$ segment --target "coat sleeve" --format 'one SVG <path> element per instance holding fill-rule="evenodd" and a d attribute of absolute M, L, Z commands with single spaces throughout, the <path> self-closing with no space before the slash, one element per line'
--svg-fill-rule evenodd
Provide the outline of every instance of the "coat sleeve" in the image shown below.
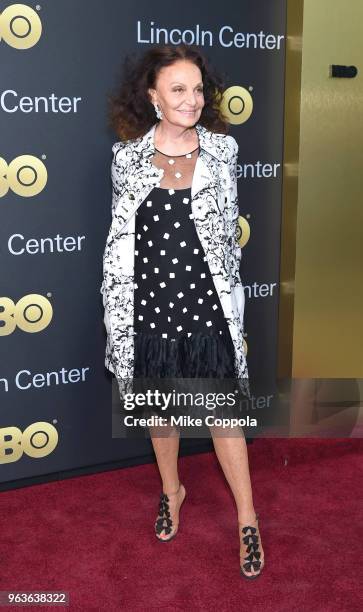
<path fill-rule="evenodd" d="M 124 146 L 124 142 L 116 142 L 112 147 L 111 175 L 112 189 L 111 210 L 113 218 L 119 199 L 124 189 L 125 179 L 125 163 L 123 160 L 122 150 Z M 100 289 L 101 294 L 104 294 L 105 280 L 105 271 L 106 263 L 110 257 L 107 241 L 106 243 L 103 255 L 103 275 L 104 277 Z"/>
<path fill-rule="evenodd" d="M 231 194 L 230 203 L 231 207 L 230 211 L 231 217 L 231 232 L 229 239 L 232 257 L 231 266 L 231 272 L 242 328 L 244 323 L 244 310 L 245 302 L 244 289 L 241 281 L 240 272 L 240 266 L 242 254 L 241 248 L 238 241 L 239 231 L 239 226 L 238 221 L 240 213 L 239 208 L 239 203 L 237 183 L 237 167 L 238 143 L 232 136 L 228 135 L 230 152 L 228 158 L 228 165 L 231 181 Z"/>
<path fill-rule="evenodd" d="M 123 151 L 125 144 L 122 142 L 116 142 L 112 147 L 112 153 L 113 153 L 111 165 L 112 196 L 111 208 L 112 216 L 113 217 L 115 212 L 118 201 L 124 190 L 125 168 L 125 163 L 123 159 Z"/>
<path fill-rule="evenodd" d="M 231 217 L 231 235 L 229 236 L 231 249 L 233 256 L 232 267 L 233 265 L 233 277 L 235 280 L 235 284 L 241 283 L 241 279 L 239 273 L 241 258 L 241 248 L 238 242 L 239 226 L 238 221 L 240 213 L 239 210 L 239 202 L 237 186 L 237 165 L 238 145 L 236 141 L 233 137 L 229 136 L 230 152 L 228 159 L 228 164 L 231 181 L 231 198 L 230 203 L 231 207 L 230 211 Z"/>

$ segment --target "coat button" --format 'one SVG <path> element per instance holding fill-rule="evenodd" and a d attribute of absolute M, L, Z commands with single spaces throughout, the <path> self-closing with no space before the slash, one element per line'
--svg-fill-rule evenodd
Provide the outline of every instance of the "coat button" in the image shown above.
<path fill-rule="evenodd" d="M 134 200 L 135 198 L 135 196 L 131 193 L 127 194 L 129 195 L 129 199 Z"/>

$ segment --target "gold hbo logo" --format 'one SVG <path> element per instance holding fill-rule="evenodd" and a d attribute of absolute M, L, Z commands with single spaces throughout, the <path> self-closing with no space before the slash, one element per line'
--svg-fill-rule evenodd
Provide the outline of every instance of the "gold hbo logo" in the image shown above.
<path fill-rule="evenodd" d="M 18 427 L 12 426 L 0 429 L 0 464 L 10 463 L 18 461 L 24 453 L 28 456 L 35 459 L 45 457 L 51 453 L 56 447 L 58 443 L 58 433 L 54 426 L 47 422 L 38 422 L 30 425 L 22 432 Z"/>
<path fill-rule="evenodd" d="M 231 86 L 224 91 L 221 103 L 221 110 L 229 122 L 230 124 L 237 125 L 244 123 L 250 118 L 253 110 L 253 100 L 249 91 L 241 86 Z"/>
<path fill-rule="evenodd" d="M 42 26 L 41 21 L 38 15 L 33 9 L 26 5 L 22 4 L 13 4 L 4 9 L 0 16 L 0 41 L 3 41 L 13 48 L 20 49 L 28 49 L 34 46 L 40 39 L 42 31 Z"/>
<path fill-rule="evenodd" d="M 6 196 L 10 188 L 16 194 L 23 197 L 30 197 L 38 195 L 44 188 L 47 182 L 47 170 L 43 162 L 36 157 L 31 155 L 22 155 L 17 157 L 8 165 L 4 159 L 0 157 L 0 197 Z"/>
<path fill-rule="evenodd" d="M 31 333 L 36 333 L 42 331 L 50 324 L 53 314 L 53 309 L 51 304 L 47 298 L 39 294 L 30 294 L 23 297 L 16 303 L 11 299 L 7 297 L 0 297 L 0 336 L 6 336 L 12 334 L 17 327 L 26 332 Z"/>
<path fill-rule="evenodd" d="M 238 220 L 237 229 L 237 241 L 240 247 L 242 248 L 246 245 L 249 240 L 250 236 L 250 226 L 248 222 L 244 217 L 240 216 L 239 216 Z"/>

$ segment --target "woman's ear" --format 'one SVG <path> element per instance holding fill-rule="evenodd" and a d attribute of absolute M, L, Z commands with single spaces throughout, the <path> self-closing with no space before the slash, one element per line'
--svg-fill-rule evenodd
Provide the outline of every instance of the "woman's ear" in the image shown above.
<path fill-rule="evenodd" d="M 156 91 L 153 89 L 149 88 L 147 91 L 149 100 L 151 103 L 152 104 L 154 104 L 156 101 Z"/>

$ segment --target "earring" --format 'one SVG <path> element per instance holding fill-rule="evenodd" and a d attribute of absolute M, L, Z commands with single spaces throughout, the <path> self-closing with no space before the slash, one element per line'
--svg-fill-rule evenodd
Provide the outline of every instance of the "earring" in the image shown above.
<path fill-rule="evenodd" d="M 152 104 L 154 105 L 154 110 L 155 108 L 156 115 L 158 119 L 162 119 L 162 113 L 160 109 L 156 103 Z"/>

